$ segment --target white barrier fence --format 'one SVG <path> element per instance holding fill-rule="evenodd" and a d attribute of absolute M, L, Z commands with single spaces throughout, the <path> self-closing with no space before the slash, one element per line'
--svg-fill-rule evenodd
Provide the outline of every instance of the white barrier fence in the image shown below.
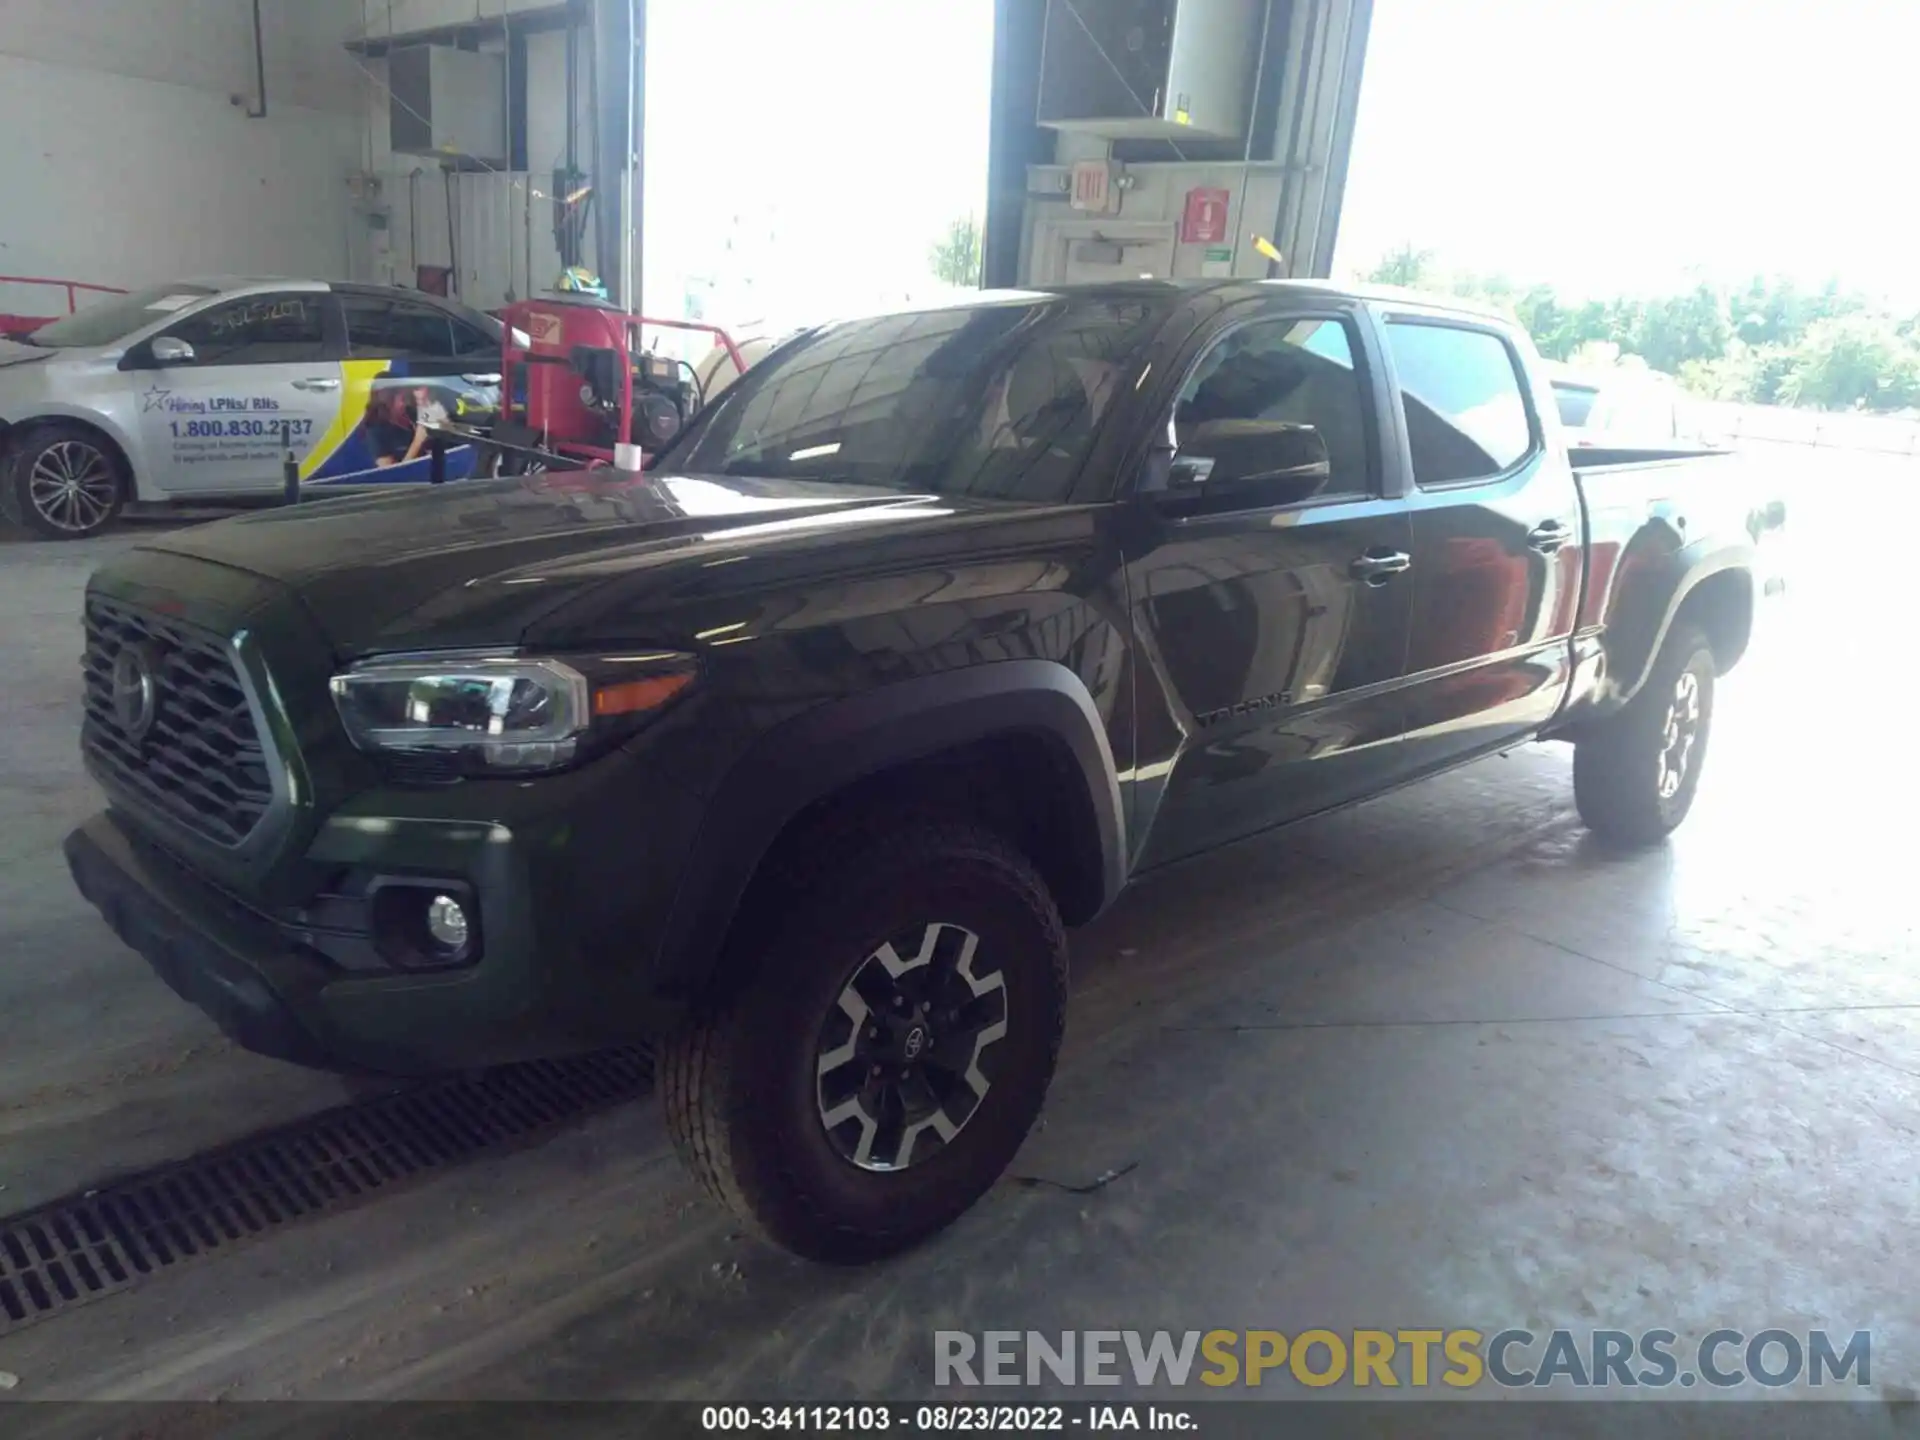
<path fill-rule="evenodd" d="M 1832 412 L 1717 402 L 1694 401 L 1690 406 L 1700 439 L 1709 444 L 1735 446 L 1754 442 L 1826 447 L 1888 455 L 1920 458 L 1920 418 L 1852 412 Z"/>

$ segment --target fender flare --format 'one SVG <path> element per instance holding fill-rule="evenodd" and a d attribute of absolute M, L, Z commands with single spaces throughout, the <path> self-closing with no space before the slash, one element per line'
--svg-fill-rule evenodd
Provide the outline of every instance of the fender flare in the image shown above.
<path fill-rule="evenodd" d="M 1594 708 L 1594 715 L 1611 714 L 1629 703 L 1642 687 L 1681 610 L 1704 582 L 1721 573 L 1742 572 L 1753 582 L 1755 557 L 1750 547 L 1731 545 L 1709 551 L 1690 548 L 1670 553 L 1667 564 L 1640 572 L 1619 612 L 1610 619 L 1602 636 L 1607 678 L 1606 690 Z"/>
<path fill-rule="evenodd" d="M 716 967 L 731 921 L 758 868 L 786 825 L 808 807 L 869 776 L 975 742 L 1021 733 L 1044 736 L 1070 758 L 1086 787 L 1088 838 L 1099 845 L 1099 910 L 1112 902 L 1126 880 L 1126 835 L 1118 777 L 1106 729 L 1083 681 L 1062 663 L 1031 659 L 995 662 L 889 684 L 808 710 L 761 735 L 715 789 L 690 849 L 654 962 L 659 989 L 682 992 L 697 987 Z"/>

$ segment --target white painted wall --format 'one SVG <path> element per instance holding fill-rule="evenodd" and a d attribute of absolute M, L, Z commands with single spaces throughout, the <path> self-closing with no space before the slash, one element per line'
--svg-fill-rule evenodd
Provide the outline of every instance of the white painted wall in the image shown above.
<path fill-rule="evenodd" d="M 339 42 L 360 23 L 359 0 L 263 0 L 269 114 L 261 120 L 246 115 L 256 85 L 250 5 L 241 0 L 4 0 L 0 54 L 0 274 L 41 275 L 131 287 L 179 275 L 242 271 L 328 276 L 344 274 L 349 267 L 350 205 L 344 180 L 363 162 L 363 81 Z M 53 314 L 65 297 L 15 286 L 0 286 L 0 310 Z"/>
<path fill-rule="evenodd" d="M 254 52 L 248 0 L 6 0 L 0 4 L 0 53 L 80 70 L 167 83 L 221 95 L 251 94 L 254 88 Z M 359 105 L 357 72 L 339 42 L 359 30 L 361 0 L 261 0 L 269 99 L 298 109 L 356 113 Z"/>

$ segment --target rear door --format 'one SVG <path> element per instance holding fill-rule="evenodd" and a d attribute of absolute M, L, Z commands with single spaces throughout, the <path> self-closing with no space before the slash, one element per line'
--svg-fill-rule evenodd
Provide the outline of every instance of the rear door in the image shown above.
<path fill-rule="evenodd" d="M 1399 690 L 1411 614 L 1410 520 L 1378 445 L 1387 410 L 1379 400 L 1377 355 L 1363 314 L 1331 301 L 1325 308 L 1267 309 L 1221 333 L 1198 358 L 1180 386 L 1172 422 L 1176 464 L 1206 457 L 1206 434 L 1247 421 L 1314 427 L 1326 443 L 1329 475 L 1324 490 L 1292 504 L 1247 505 L 1227 495 L 1189 507 L 1157 495 L 1142 496 L 1139 509 L 1147 537 L 1128 571 L 1136 634 L 1167 711 L 1148 701 L 1144 675 L 1137 732 L 1136 821 L 1146 835 L 1138 866 L 1161 864 L 1355 798 L 1383 785 L 1404 714 Z"/>
<path fill-rule="evenodd" d="M 1572 470 L 1560 445 L 1549 445 L 1520 354 L 1502 327 L 1447 315 L 1388 314 L 1383 327 L 1412 465 L 1413 613 L 1407 665 L 1407 761 L 1416 773 L 1512 742 L 1552 717 L 1566 693 L 1583 560 L 1581 508 Z"/>
<path fill-rule="evenodd" d="M 151 464 L 150 478 L 169 496 L 239 496 L 276 492 L 284 483 L 283 462 L 288 446 L 303 468 L 333 427 L 343 390 L 338 322 L 327 291 L 263 292 L 222 301 L 182 318 L 161 333 L 190 344 L 194 358 L 160 367 L 151 360 L 151 339 L 131 358 L 138 371 L 142 435 Z"/>
<path fill-rule="evenodd" d="M 496 405 L 500 343 L 478 324 L 446 306 L 389 291 L 347 287 L 340 294 L 348 350 L 346 365 L 348 408 L 359 423 L 315 474 L 319 484 L 420 480 L 428 476 L 429 463 L 422 455 L 405 464 L 406 449 L 395 455 L 378 437 L 403 436 L 408 427 L 372 423 L 384 397 L 396 391 L 408 417 L 431 425 L 460 420 Z M 471 451 L 458 446 L 448 454 L 448 478 L 459 478 L 470 469 Z"/>

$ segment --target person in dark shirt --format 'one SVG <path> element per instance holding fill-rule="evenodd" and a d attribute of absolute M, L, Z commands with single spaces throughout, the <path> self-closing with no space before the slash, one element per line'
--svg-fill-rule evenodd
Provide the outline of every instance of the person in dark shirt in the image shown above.
<path fill-rule="evenodd" d="M 378 467 L 387 468 L 414 460 L 425 450 L 428 432 L 410 403 L 406 392 L 397 386 L 384 389 L 376 388 L 370 397 L 364 423 L 366 437 Z"/>

